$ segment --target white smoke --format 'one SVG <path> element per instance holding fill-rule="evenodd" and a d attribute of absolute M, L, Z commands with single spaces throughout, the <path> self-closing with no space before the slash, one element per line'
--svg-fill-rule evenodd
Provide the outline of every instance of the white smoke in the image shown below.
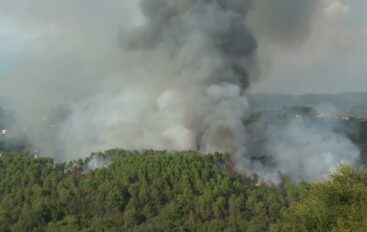
<path fill-rule="evenodd" d="M 324 178 L 338 166 L 343 163 L 357 164 L 360 157 L 360 152 L 356 146 L 342 133 L 337 133 L 331 124 L 327 125 L 321 125 L 307 120 L 296 119 L 289 121 L 285 126 L 268 129 L 267 136 L 268 141 L 266 145 L 268 152 L 272 158 L 273 168 L 264 172 L 260 172 L 265 178 L 275 181 L 279 176 L 276 172 L 286 173 L 296 180 L 308 180 Z"/>
<path fill-rule="evenodd" d="M 112 160 L 111 161 L 110 157 L 107 157 L 101 154 L 92 154 L 85 162 L 83 169 L 83 173 L 84 171 L 85 173 L 91 171 L 101 168 L 105 168 L 109 167 L 110 164 L 111 166 Z"/>

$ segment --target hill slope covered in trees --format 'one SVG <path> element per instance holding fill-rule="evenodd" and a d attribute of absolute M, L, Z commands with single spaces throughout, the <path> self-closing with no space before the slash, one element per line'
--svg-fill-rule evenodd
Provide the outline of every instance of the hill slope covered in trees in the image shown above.
<path fill-rule="evenodd" d="M 191 152 L 171 154 L 164 152 L 147 151 L 143 153 L 112 150 L 102 154 L 95 155 L 88 159 L 67 163 L 55 164 L 53 160 L 48 158 L 35 158 L 21 154 L 3 155 L 0 159 L 0 231 L 367 231 L 367 225 L 363 219 L 367 217 L 367 175 L 365 170 L 356 170 L 347 166 L 341 166 L 339 171 L 332 175 L 330 180 L 317 183 L 293 183 L 287 179 L 283 186 L 261 185 L 254 185 L 251 180 L 228 172 L 229 157 L 221 154 L 209 155 L 202 155 Z M 112 163 L 107 167 L 93 170 L 92 164 L 96 162 L 95 157 L 99 163 Z"/>

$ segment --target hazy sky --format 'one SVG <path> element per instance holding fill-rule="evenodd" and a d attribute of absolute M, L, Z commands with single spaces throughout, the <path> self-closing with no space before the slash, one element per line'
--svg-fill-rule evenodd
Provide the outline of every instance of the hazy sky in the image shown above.
<path fill-rule="evenodd" d="M 367 91 L 367 0 L 321 0 L 321 6 L 314 20 L 311 34 L 305 44 L 295 49 L 273 46 L 260 41 L 261 53 L 267 58 L 262 80 L 251 88 L 251 92 L 289 93 L 300 94 L 318 92 L 361 92 Z M 88 46 L 105 55 L 112 55 L 110 51 L 106 52 L 103 50 L 117 48 L 112 46 L 107 46 L 103 43 L 118 43 L 118 29 L 123 23 L 118 16 L 129 14 L 130 9 L 125 1 L 112 0 L 107 2 L 92 0 L 86 5 L 84 0 L 66 0 L 60 5 L 58 1 L 44 0 L 0 0 L 0 86 L 2 80 L 8 78 L 7 73 L 16 67 L 18 62 L 24 62 L 28 59 L 38 59 L 37 55 L 42 53 L 42 49 L 55 49 L 55 52 L 61 52 L 66 53 L 78 44 L 88 51 Z"/>

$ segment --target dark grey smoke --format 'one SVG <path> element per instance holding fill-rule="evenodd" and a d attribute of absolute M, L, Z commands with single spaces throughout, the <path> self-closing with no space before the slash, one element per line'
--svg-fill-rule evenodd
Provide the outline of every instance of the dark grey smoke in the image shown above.
<path fill-rule="evenodd" d="M 311 29 L 310 25 L 313 23 L 313 17 L 319 6 L 322 6 L 321 1 L 317 0 L 253 0 L 253 3 L 256 10 L 252 11 L 249 19 L 251 22 L 251 28 L 261 37 L 260 39 L 270 43 L 275 43 L 287 47 L 295 47 L 301 45 L 309 36 Z"/>
<path fill-rule="evenodd" d="M 189 0 L 180 1 L 160 0 L 141 0 L 140 6 L 145 19 L 145 24 L 131 32 L 123 39 L 123 43 L 126 49 L 138 49 L 147 51 L 159 48 L 165 50 L 170 56 L 174 57 L 185 48 L 188 42 L 195 44 L 197 39 L 201 39 L 214 56 L 221 60 L 222 64 L 206 75 L 211 77 L 205 79 L 206 84 L 214 84 L 222 82 L 228 82 L 239 86 L 243 89 L 248 88 L 250 81 L 250 77 L 245 66 L 246 61 L 253 61 L 257 47 L 257 43 L 254 37 L 248 30 L 246 23 L 246 17 L 251 6 L 250 1 L 242 0 L 243 1 L 235 0 L 229 1 L 213 0 L 209 1 L 199 0 L 195 1 Z M 195 35 L 199 36 L 197 38 L 193 37 Z"/>

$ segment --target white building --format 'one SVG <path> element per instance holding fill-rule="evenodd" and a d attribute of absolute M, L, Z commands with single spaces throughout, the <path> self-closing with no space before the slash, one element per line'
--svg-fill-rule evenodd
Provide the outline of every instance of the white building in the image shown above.
<path fill-rule="evenodd" d="M 343 116 L 340 116 L 340 119 L 345 121 L 349 121 L 351 119 L 350 116 L 345 115 L 341 115 Z"/>

